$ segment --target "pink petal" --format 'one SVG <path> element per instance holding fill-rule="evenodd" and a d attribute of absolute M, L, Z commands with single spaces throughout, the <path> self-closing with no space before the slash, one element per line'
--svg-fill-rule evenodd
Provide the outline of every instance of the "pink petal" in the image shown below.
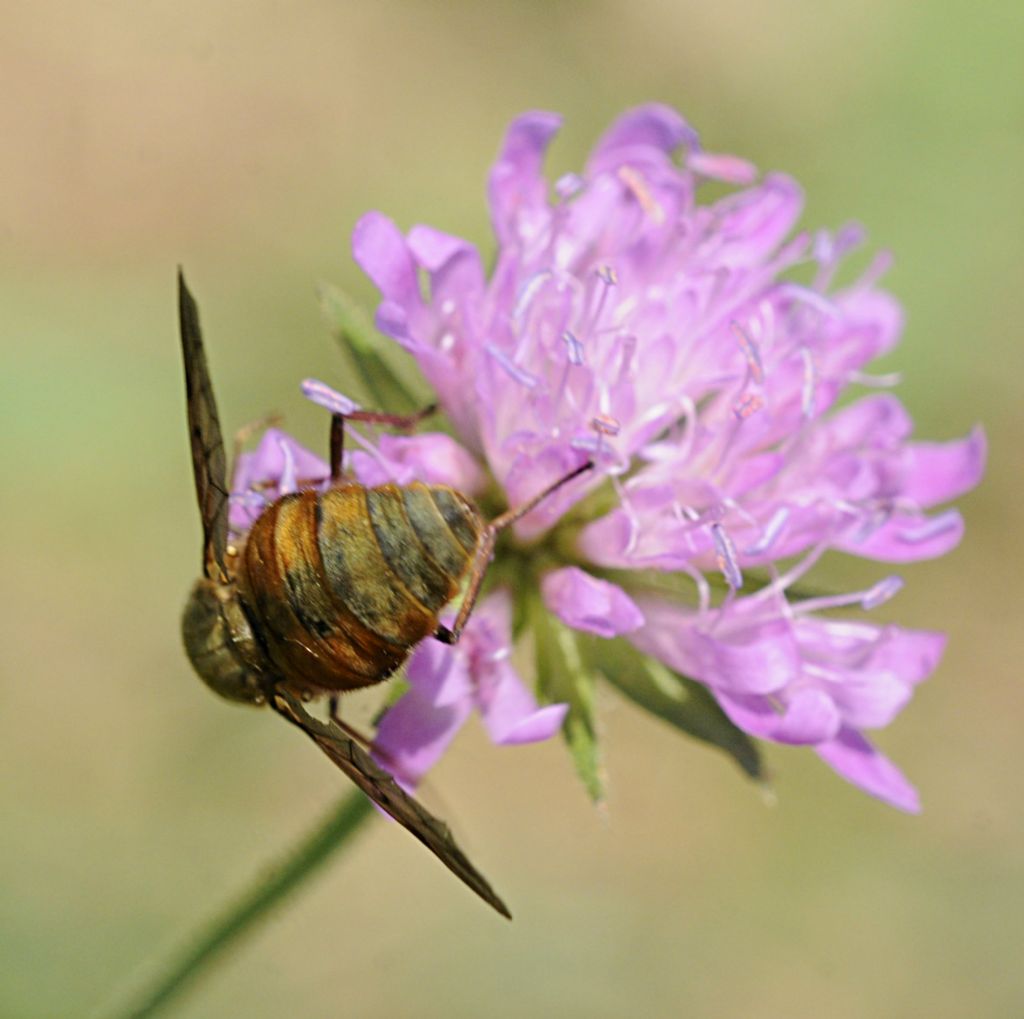
<path fill-rule="evenodd" d="M 492 740 L 499 745 L 518 745 L 547 740 L 560 731 L 569 708 L 568 704 L 552 704 L 543 707 L 532 713 L 524 716 L 501 731 L 492 728 L 490 733 Z"/>
<path fill-rule="evenodd" d="M 404 310 L 406 314 L 421 303 L 415 263 L 403 235 L 394 222 L 380 212 L 368 212 L 358 221 L 353 231 L 352 245 L 353 257 L 380 290 L 383 297 Z"/>
<path fill-rule="evenodd" d="M 443 266 L 454 258 L 469 254 L 476 255 L 476 250 L 474 246 L 463 239 L 426 225 L 417 225 L 410 230 L 407 240 L 409 249 L 418 264 L 432 273 L 439 271 Z"/>
<path fill-rule="evenodd" d="M 239 479 L 242 483 L 239 487 L 245 487 L 257 483 L 278 481 L 285 467 L 285 456 L 282 446 L 286 445 L 289 449 L 298 478 L 304 480 L 322 480 L 330 475 L 327 463 L 280 429 L 268 428 L 264 433 L 255 451 L 247 455 L 245 470 L 238 472 L 244 476 Z"/>
<path fill-rule="evenodd" d="M 887 673 L 897 676 L 903 684 L 914 686 L 932 673 L 940 661 L 946 642 L 946 636 L 940 632 L 906 629 L 892 625 L 878 627 L 866 622 L 806 617 L 797 624 L 798 638 L 806 656 L 812 660 L 833 662 L 836 668 L 850 673 L 861 672 L 866 674 Z"/>
<path fill-rule="evenodd" d="M 463 656 L 449 646 L 429 638 L 418 645 L 406 667 L 405 676 L 411 687 L 432 704 L 447 705 L 470 699 L 473 692 L 473 685 Z"/>
<path fill-rule="evenodd" d="M 430 294 L 435 311 L 449 302 L 462 309 L 476 301 L 482 301 L 486 283 L 484 271 L 479 254 L 475 246 L 462 239 L 426 226 L 416 226 L 409 232 L 408 245 L 418 264 L 429 272 L 431 285 Z M 463 333 L 457 341 L 462 350 L 472 346 L 475 338 L 464 314 L 460 323 Z M 451 376 L 451 361 L 458 358 L 449 353 L 448 375 Z"/>
<path fill-rule="evenodd" d="M 987 450 L 986 437 L 981 426 L 975 428 L 967 438 L 944 443 L 912 443 L 907 445 L 904 452 L 905 474 L 901 493 L 924 508 L 951 500 L 979 484 L 985 468 Z"/>
<path fill-rule="evenodd" d="M 762 622 L 757 626 L 731 633 L 727 637 L 718 638 L 702 633 L 695 633 L 694 641 L 700 662 L 700 673 L 695 676 L 714 687 L 744 693 L 766 692 L 782 688 L 794 679 L 799 667 L 799 654 L 788 623 L 783 619 Z"/>
<path fill-rule="evenodd" d="M 531 715 L 527 715 L 512 726 L 499 741 L 503 745 L 508 747 L 521 744 L 530 744 L 548 739 L 560 730 L 569 710 L 569 705 L 547 705 Z"/>
<path fill-rule="evenodd" d="M 830 685 L 831 694 L 842 713 L 843 720 L 849 725 L 858 729 L 871 729 L 884 727 L 889 724 L 909 701 L 912 691 L 912 687 L 893 672 L 866 670 L 861 672 L 844 676 L 838 681 Z"/>
<path fill-rule="evenodd" d="M 872 795 L 902 810 L 913 813 L 920 812 L 920 804 L 917 792 L 896 767 L 856 731 L 845 728 L 836 738 L 815 748 L 819 756 L 842 777 Z"/>
<path fill-rule="evenodd" d="M 416 480 L 435 485 L 446 485 L 471 496 L 482 491 L 487 481 L 479 464 L 457 441 L 442 433 L 422 433 L 412 436 L 381 435 L 376 457 L 362 451 L 354 451 L 352 459 L 355 472 L 361 483 L 368 486 L 381 485 L 391 480 L 404 485 Z"/>
<path fill-rule="evenodd" d="M 865 364 L 889 351 L 899 341 L 904 325 L 904 314 L 901 304 L 888 292 L 872 288 L 856 287 L 850 290 L 833 295 L 832 301 L 846 318 L 846 330 L 856 335 L 856 342 L 850 362 L 851 367 Z"/>
<path fill-rule="evenodd" d="M 834 447 L 842 449 L 861 446 L 886 447 L 907 437 L 912 429 L 912 419 L 898 399 L 888 394 L 874 394 L 863 398 L 839 411 L 822 424 L 823 432 Z"/>
<path fill-rule="evenodd" d="M 587 165 L 587 174 L 593 174 L 608 165 L 619 163 L 637 149 L 650 148 L 669 155 L 684 143 L 693 148 L 699 148 L 699 135 L 674 109 L 662 104 L 653 103 L 637 107 L 620 116 L 602 136 L 593 150 Z"/>
<path fill-rule="evenodd" d="M 523 743 L 548 738 L 560 729 L 568 705 L 552 705 L 539 710 L 535 699 L 506 658 L 476 670 L 478 709 L 492 741 L 497 744 Z"/>
<path fill-rule="evenodd" d="M 437 704 L 412 687 L 400 700 L 388 710 L 381 722 L 374 743 L 374 759 L 408 790 L 414 789 L 424 775 L 443 754 L 471 712 L 471 702 L 467 699 L 445 704 Z"/>
<path fill-rule="evenodd" d="M 399 341 L 403 347 L 412 353 L 417 354 L 421 345 L 417 339 L 411 335 L 409 310 L 397 301 L 386 299 L 379 304 L 374 317 L 374 323 L 379 331 Z"/>
<path fill-rule="evenodd" d="M 956 547 L 962 537 L 964 529 L 963 519 L 957 510 L 949 510 L 931 517 L 900 513 L 894 515 L 879 527 L 864 534 L 859 528 L 837 540 L 835 546 L 852 554 L 885 562 L 909 562 L 941 556 Z"/>
<path fill-rule="evenodd" d="M 576 567 L 567 567 L 547 573 L 542 580 L 542 593 L 547 607 L 568 626 L 607 638 L 634 631 L 644 624 L 643 614 L 626 592 L 616 585 L 596 578 Z"/>
<path fill-rule="evenodd" d="M 898 674 L 904 682 L 914 685 L 931 675 L 941 660 L 947 639 L 945 634 L 938 632 L 906 629 L 892 626 L 885 628 L 882 638 L 874 649 L 869 664 L 870 669 L 890 670 Z"/>
<path fill-rule="evenodd" d="M 386 713 L 380 723 L 374 743 L 376 760 L 407 788 L 414 788 L 422 776 L 440 757 L 472 711 L 472 684 L 465 661 L 451 648 L 428 639 L 418 646 L 405 669 L 410 688 Z"/>
<path fill-rule="evenodd" d="M 835 736 L 841 725 L 841 718 L 833 699 L 821 691 L 809 687 L 792 696 L 783 713 L 776 711 L 768 698 L 756 696 L 735 696 L 716 689 L 715 695 L 726 714 L 739 727 L 751 735 L 787 744 L 818 744 Z"/>
<path fill-rule="evenodd" d="M 757 264 L 777 249 L 799 218 L 803 205 L 803 191 L 793 179 L 781 174 L 769 174 L 758 186 L 733 194 L 718 202 L 713 208 L 718 225 L 710 244 L 714 245 L 719 260 L 725 266 L 745 266 Z"/>
<path fill-rule="evenodd" d="M 407 789 L 415 789 L 419 781 L 445 751 L 472 711 L 472 698 L 468 695 L 469 678 L 464 667 L 449 648 L 428 641 L 421 644 L 409 665 L 410 687 L 387 712 L 379 725 L 374 743 L 374 758 Z"/>
<path fill-rule="evenodd" d="M 279 495 L 281 482 L 288 468 L 293 469 L 295 481 L 307 484 L 324 480 L 329 476 L 329 467 L 325 462 L 280 429 L 268 428 L 263 434 L 255 450 L 241 454 L 235 466 L 230 513 L 230 526 L 239 531 L 248 529 L 265 506 L 276 500 Z"/>
<path fill-rule="evenodd" d="M 627 554 L 633 537 L 633 526 L 628 514 L 623 509 L 616 509 L 597 520 L 585 526 L 580 534 L 577 544 L 580 551 L 587 559 L 596 564 L 611 567 L 627 567 L 631 565 Z"/>
<path fill-rule="evenodd" d="M 646 620 L 645 626 L 629 636 L 630 640 L 638 647 L 683 674 L 703 682 L 714 690 L 735 694 L 765 694 L 783 689 L 800 675 L 801 660 L 796 638 L 788 621 L 780 616 L 770 616 L 745 623 L 735 602 L 732 610 L 738 616 L 727 630 L 723 625 L 712 632 L 705 630 L 713 617 L 703 621 L 673 604 L 646 598 L 638 602 Z"/>
<path fill-rule="evenodd" d="M 508 129 L 500 155 L 489 176 L 488 190 L 493 228 L 501 243 L 514 243 L 518 237 L 517 221 L 523 212 L 546 206 L 547 184 L 541 172 L 547 146 L 560 127 L 561 119 L 558 115 L 544 112 L 531 112 L 516 118 Z"/>

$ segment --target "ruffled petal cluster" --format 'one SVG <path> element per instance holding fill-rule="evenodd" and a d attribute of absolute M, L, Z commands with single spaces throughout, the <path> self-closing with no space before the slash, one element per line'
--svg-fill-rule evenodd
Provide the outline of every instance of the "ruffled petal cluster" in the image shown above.
<path fill-rule="evenodd" d="M 315 487 L 327 481 L 330 472 L 327 463 L 299 443 L 285 432 L 275 427 L 265 430 L 255 450 L 240 452 L 235 462 L 229 501 L 229 526 L 237 536 L 246 533 L 263 510 L 283 495 L 296 491 L 301 487 Z"/>
<path fill-rule="evenodd" d="M 561 729 L 567 708 L 561 704 L 540 706 L 511 663 L 510 604 L 506 593 L 499 592 L 484 600 L 477 608 L 459 642 L 454 648 L 429 640 L 419 645 L 405 669 L 410 688 L 382 719 L 374 743 L 374 756 L 406 789 L 414 789 L 423 775 L 434 765 L 474 709 L 478 712 L 493 743 L 497 745 L 512 745 L 547 740 Z"/>

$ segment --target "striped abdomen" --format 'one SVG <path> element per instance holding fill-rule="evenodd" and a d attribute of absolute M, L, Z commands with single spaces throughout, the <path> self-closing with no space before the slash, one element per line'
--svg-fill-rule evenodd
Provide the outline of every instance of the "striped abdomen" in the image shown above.
<path fill-rule="evenodd" d="M 347 483 L 323 493 L 307 491 L 284 497 L 263 511 L 247 536 L 236 577 L 245 609 L 276 670 L 296 689 L 339 691 L 373 684 L 387 677 L 403 662 L 414 645 L 435 631 L 441 609 L 455 596 L 470 565 L 482 525 L 476 510 L 462 495 L 447 487 L 415 483 L 406 487 L 389 484 L 374 489 Z"/>

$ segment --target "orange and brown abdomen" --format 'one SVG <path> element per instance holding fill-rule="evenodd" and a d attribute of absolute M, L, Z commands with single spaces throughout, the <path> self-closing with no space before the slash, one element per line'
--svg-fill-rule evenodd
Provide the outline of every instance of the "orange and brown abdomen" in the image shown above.
<path fill-rule="evenodd" d="M 239 591 L 254 628 L 277 670 L 296 689 L 341 691 L 373 684 L 387 677 L 404 661 L 413 646 L 436 629 L 440 610 L 455 596 L 472 560 L 481 527 L 478 513 L 465 498 L 450 488 L 416 483 L 403 487 L 390 484 L 371 489 L 348 483 L 321 493 L 306 491 L 280 499 L 259 516 L 246 539 L 237 573 Z"/>

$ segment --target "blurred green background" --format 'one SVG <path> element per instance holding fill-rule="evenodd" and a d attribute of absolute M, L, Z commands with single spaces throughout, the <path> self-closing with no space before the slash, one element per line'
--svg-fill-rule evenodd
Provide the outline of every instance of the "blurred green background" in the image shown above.
<path fill-rule="evenodd" d="M 768 747 L 779 802 L 768 807 L 723 757 L 682 739 L 606 691 L 600 705 L 611 791 L 605 813 L 590 807 L 559 744 L 498 752 L 471 726 L 437 770 L 426 793 L 514 909 L 515 923 L 500 922 L 402 832 L 375 820 L 347 855 L 181 1003 L 180 1017 L 379 1016 L 1008 1016 L 1024 1014 L 1024 756 L 1021 751 L 1021 520 L 1024 95 L 1024 6 L 1011 3 L 640 2 L 482 4 L 177 2 L 5 4 L 0 43 L 0 403 L 2 472 L 0 698 L 0 1015 L 78 1016 L 173 948 L 211 910 L 303 832 L 344 789 L 344 780 L 274 718 L 216 702 L 192 676 L 179 644 L 178 615 L 200 560 L 175 322 L 174 268 L 182 262 L 200 303 L 227 428 L 276 408 L 307 443 L 322 443 L 322 413 L 303 404 L 295 382 L 308 374 L 345 384 L 313 294 L 322 278 L 372 297 L 347 253 L 351 225 L 369 207 L 490 243 L 483 180 L 509 118 L 528 107 L 565 113 L 552 169 L 578 167 L 598 133 L 626 106 L 657 98 L 680 108 L 709 146 L 794 175 L 806 186 L 808 227 L 859 219 L 898 259 L 888 281 L 909 313 L 905 342 L 884 366 L 905 371 L 902 393 L 926 438 L 955 438 L 981 419 L 992 443 L 988 480 L 963 503 L 968 537 L 947 560 L 906 568 L 907 590 L 879 615 L 951 633 L 945 662 L 881 742 L 921 789 L 926 812 L 904 817 L 837 780 L 809 753 Z"/>

